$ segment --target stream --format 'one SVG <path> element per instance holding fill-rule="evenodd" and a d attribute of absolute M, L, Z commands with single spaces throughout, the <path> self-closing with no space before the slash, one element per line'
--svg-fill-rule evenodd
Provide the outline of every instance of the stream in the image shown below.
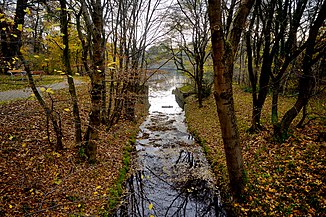
<path fill-rule="evenodd" d="M 226 216 L 225 212 L 222 208 L 219 193 L 215 185 L 214 176 L 211 171 L 210 167 L 200 146 L 196 144 L 193 138 L 187 131 L 187 127 L 185 121 L 185 113 L 178 105 L 172 92 L 176 87 L 181 86 L 184 81 L 184 77 L 173 73 L 156 75 L 149 83 L 149 101 L 150 105 L 148 117 L 140 127 L 140 132 L 137 138 L 136 144 L 137 156 L 135 162 L 133 173 L 127 182 L 127 188 L 128 192 L 123 203 L 117 212 L 115 216 L 146 217 L 170 217 L 174 216 L 178 217 L 221 216 Z"/>

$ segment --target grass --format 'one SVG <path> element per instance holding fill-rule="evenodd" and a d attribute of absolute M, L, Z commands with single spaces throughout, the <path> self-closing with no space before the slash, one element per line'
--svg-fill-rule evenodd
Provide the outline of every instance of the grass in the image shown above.
<path fill-rule="evenodd" d="M 6 75 L 0 75 L 0 92 L 11 90 L 14 90 L 28 88 L 29 86 L 28 80 L 26 76 L 25 77 L 17 76 L 13 77 Z M 35 76 L 34 78 L 37 86 L 42 86 L 61 82 L 65 80 L 66 80 L 66 76 L 60 75 L 43 75 L 42 77 L 38 76 Z M 89 78 L 86 76 L 75 76 L 74 79 L 77 79 L 82 81 L 89 82 Z"/>
<path fill-rule="evenodd" d="M 26 76 L 24 77 L 19 76 L 15 77 L 13 77 L 6 75 L 0 75 L 1 84 L 0 87 L 0 92 L 5 91 L 12 90 L 23 89 L 29 87 L 28 80 Z M 35 77 L 36 85 L 40 86 L 42 85 L 46 85 L 50 84 L 57 83 L 64 81 L 64 76 L 54 75 L 46 75 L 41 77 L 37 76 Z"/>
<path fill-rule="evenodd" d="M 295 128 L 296 123 L 300 120 L 301 114 L 296 119 L 291 129 L 291 136 L 282 144 L 275 143 L 273 140 L 270 110 L 271 106 L 271 97 L 268 97 L 262 115 L 262 122 L 267 130 L 254 134 L 249 134 L 246 130 L 250 127 L 251 115 L 251 95 L 241 90 L 238 86 L 234 86 L 235 106 L 236 113 L 246 171 L 248 180 L 243 197 L 244 201 L 239 204 L 232 202 L 229 192 L 227 171 L 224 150 L 218 120 L 215 103 L 213 96 L 209 97 L 204 103 L 203 108 L 198 108 L 198 104 L 194 97 L 187 98 L 186 111 L 187 122 L 190 130 L 202 144 L 208 159 L 216 176 L 225 203 L 229 205 L 237 216 L 314 216 L 326 212 L 326 202 L 325 197 L 326 187 L 326 157 L 325 153 L 326 147 L 325 142 L 319 136 L 326 131 L 326 121 L 325 96 L 311 99 L 308 109 L 309 114 L 304 128 Z M 293 105 L 296 98 L 280 97 L 279 109 L 280 117 Z"/>
<path fill-rule="evenodd" d="M 133 147 L 132 146 L 134 142 L 131 138 L 130 140 L 126 145 L 124 148 L 123 153 L 123 160 L 122 158 L 123 165 L 119 172 L 118 178 L 117 179 L 110 190 L 109 191 L 108 211 L 110 214 L 110 211 L 114 209 L 120 201 L 122 196 L 124 187 L 123 187 L 125 182 L 127 178 L 131 163 L 131 152 L 133 151 Z M 133 138 L 136 134 L 136 132 L 134 132 Z"/>
<path fill-rule="evenodd" d="M 178 89 L 180 90 L 180 91 L 184 93 L 193 92 L 194 90 L 194 89 L 193 85 L 189 84 L 188 84 L 186 85 L 185 85 Z"/>

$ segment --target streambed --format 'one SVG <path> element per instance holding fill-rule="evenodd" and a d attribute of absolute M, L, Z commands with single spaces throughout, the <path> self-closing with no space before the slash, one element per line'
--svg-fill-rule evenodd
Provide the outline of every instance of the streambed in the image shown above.
<path fill-rule="evenodd" d="M 200 146 L 195 143 L 193 138 L 187 131 L 184 112 L 178 105 L 172 92 L 177 87 L 183 84 L 184 78 L 174 73 L 163 75 L 159 75 L 153 78 L 149 85 L 149 102 L 150 104 L 149 115 L 140 128 L 140 132 L 137 138 L 136 145 L 137 155 L 134 167 L 134 172 L 127 183 L 128 192 L 122 205 L 117 212 L 115 216 L 146 217 L 153 216 L 157 217 L 170 216 L 182 217 L 213 216 L 226 216 L 225 212 L 222 208 L 219 193 L 215 185 L 214 177 L 211 172 L 210 167 Z"/>

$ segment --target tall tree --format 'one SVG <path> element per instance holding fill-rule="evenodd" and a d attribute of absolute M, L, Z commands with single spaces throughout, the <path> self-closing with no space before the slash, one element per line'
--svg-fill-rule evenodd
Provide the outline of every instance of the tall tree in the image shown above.
<path fill-rule="evenodd" d="M 101 114 L 103 114 L 102 99 L 102 95 L 104 91 L 105 94 L 105 87 L 103 84 L 105 80 L 105 46 L 106 42 L 104 34 L 104 13 L 103 6 L 106 3 L 99 0 L 82 0 L 80 5 L 85 22 L 87 24 L 86 28 L 87 32 L 90 36 L 86 38 L 91 39 L 92 43 L 92 50 L 88 53 L 90 54 L 91 66 L 90 71 L 88 72 L 91 82 L 91 88 L 90 92 L 91 96 L 91 110 L 89 114 L 89 120 L 88 127 L 85 134 L 85 144 L 84 142 L 85 153 L 90 163 L 96 162 L 97 144 L 99 137 L 99 128 L 101 124 Z"/>
<path fill-rule="evenodd" d="M 207 50 L 210 37 L 209 23 L 207 22 L 208 16 L 207 5 L 207 1 L 189 0 L 178 0 L 176 5 L 173 9 L 170 16 L 171 20 L 169 24 L 170 32 L 177 32 L 173 34 L 175 38 L 174 43 L 177 43 L 177 52 L 174 52 L 174 48 L 171 47 L 174 57 L 174 61 L 177 68 L 180 71 L 191 77 L 195 83 L 199 106 L 202 107 L 203 95 L 203 88 L 204 66 L 207 59 L 210 55 L 210 51 Z M 187 68 L 187 62 L 191 66 Z"/>
<path fill-rule="evenodd" d="M 74 123 L 75 127 L 75 140 L 76 144 L 80 144 L 82 141 L 81 121 L 79 111 L 78 100 L 75 86 L 74 81 L 72 76 L 72 72 L 70 60 L 69 36 L 69 30 L 68 32 L 69 24 L 69 17 L 67 7 L 66 0 L 60 0 L 60 5 L 61 9 L 60 12 L 61 30 L 64 47 L 63 50 L 63 61 L 65 66 L 65 70 L 67 77 L 69 87 L 69 91 L 71 98 L 73 106 Z"/>
<path fill-rule="evenodd" d="M 222 0 L 208 0 L 209 6 L 208 8 L 210 24 L 211 28 L 214 71 L 214 93 L 224 146 L 230 182 L 230 186 L 233 194 L 236 199 L 240 199 L 243 190 L 245 185 L 244 180 L 244 168 L 237 124 L 234 107 L 232 83 L 234 61 L 242 31 L 245 25 L 247 17 L 254 3 L 254 0 L 242 0 L 236 11 L 232 24 L 231 24 L 227 35 L 224 31 L 222 19 Z"/>
<path fill-rule="evenodd" d="M 13 21 L 9 14 L 6 14 L 3 8 L 4 6 L 0 8 L 0 18 L 1 16 L 0 26 L 2 27 L 0 31 L 1 33 L 1 47 L 3 62 L 6 65 L 5 70 L 9 68 L 14 68 L 18 67 L 18 62 L 16 58 L 18 57 L 22 43 L 22 31 L 25 21 L 26 9 L 28 5 L 28 0 L 17 0 L 16 5 L 15 12 L 13 16 Z"/>

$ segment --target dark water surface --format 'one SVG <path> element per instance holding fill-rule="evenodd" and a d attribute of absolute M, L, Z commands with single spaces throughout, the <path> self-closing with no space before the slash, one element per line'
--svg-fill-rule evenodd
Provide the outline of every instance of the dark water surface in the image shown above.
<path fill-rule="evenodd" d="M 180 76 L 168 74 L 169 75 L 159 75 L 150 82 L 149 95 L 150 108 L 148 117 L 141 126 L 136 144 L 137 156 L 136 162 L 134 166 L 134 172 L 127 184 L 128 193 L 123 204 L 118 211 L 116 216 L 146 217 L 167 217 L 174 216 L 178 217 L 221 216 L 226 216 L 225 212 L 221 209 L 221 204 L 219 194 L 215 186 L 214 178 L 206 159 L 200 147 L 194 143 L 192 136 L 188 134 L 185 122 L 185 116 L 184 112 L 178 105 L 172 92 L 175 87 L 182 85 L 184 78 Z"/>

